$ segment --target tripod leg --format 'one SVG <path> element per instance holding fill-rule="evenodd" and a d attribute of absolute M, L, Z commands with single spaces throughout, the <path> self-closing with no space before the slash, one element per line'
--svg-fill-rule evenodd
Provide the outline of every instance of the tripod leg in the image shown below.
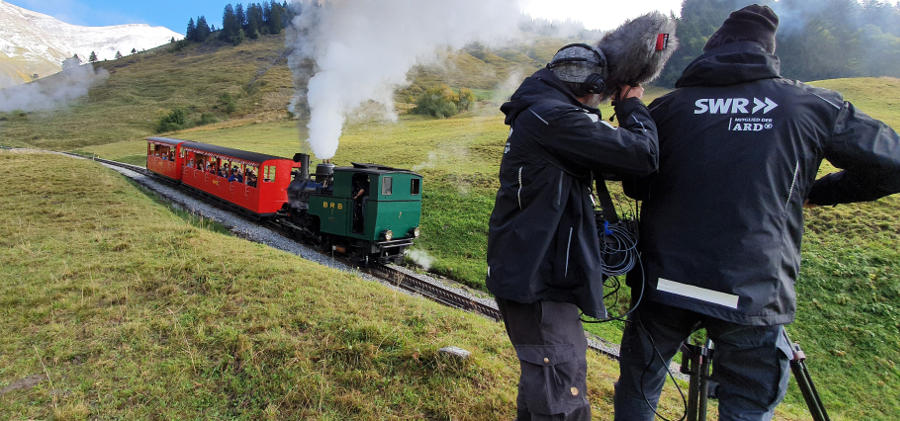
<path fill-rule="evenodd" d="M 699 395 L 700 393 L 698 421 L 705 421 L 706 419 L 709 390 L 710 367 L 713 345 L 712 340 L 707 338 L 705 346 L 700 349 L 700 355 L 701 361 L 699 369 L 700 374 Z"/>
<path fill-rule="evenodd" d="M 700 351 L 698 346 L 685 344 L 682 347 L 682 372 L 689 375 L 689 388 L 687 412 L 686 417 L 686 421 L 699 421 L 698 417 L 700 394 Z"/>
<path fill-rule="evenodd" d="M 704 347 L 686 344 L 682 345 L 682 373 L 689 374 L 690 380 L 686 421 L 705 421 L 707 412 L 708 390 L 709 371 L 712 342 L 708 339 Z"/>
<path fill-rule="evenodd" d="M 830 421 L 830 420 L 823 403 L 814 385 L 809 372 L 805 364 L 805 354 L 798 343 L 792 343 L 787 335 L 786 330 L 782 329 L 782 332 L 785 338 L 791 346 L 793 354 L 790 365 L 795 378 L 814 421 Z"/>

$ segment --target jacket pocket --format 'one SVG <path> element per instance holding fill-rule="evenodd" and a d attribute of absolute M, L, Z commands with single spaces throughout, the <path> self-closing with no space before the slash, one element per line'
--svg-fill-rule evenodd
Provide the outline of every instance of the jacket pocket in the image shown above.
<path fill-rule="evenodd" d="M 568 239 L 566 249 L 565 260 L 564 275 L 564 279 L 568 278 L 568 273 L 569 263 L 571 248 L 573 233 L 573 227 L 569 227 Z"/>
<path fill-rule="evenodd" d="M 559 345 L 518 345 L 516 349 L 521 367 L 520 392 L 527 403 L 529 411 L 534 414 L 549 415 L 567 413 L 587 404 L 585 393 L 586 362 L 583 351 L 579 354 L 579 349 L 575 345 L 561 344 Z"/>
<path fill-rule="evenodd" d="M 797 183 L 799 174 L 800 164 L 799 159 L 795 163 L 792 180 L 787 198 L 784 204 L 785 210 L 787 210 L 790 204 L 791 199 Z"/>
<path fill-rule="evenodd" d="M 519 209 L 522 210 L 523 208 L 522 198 L 523 182 L 523 176 L 524 166 L 520 166 L 518 169 L 517 179 L 518 183 L 517 194 L 517 200 Z"/>
<path fill-rule="evenodd" d="M 564 172 L 560 171 L 557 189 L 556 204 L 557 209 L 561 206 L 563 190 L 563 186 Z"/>

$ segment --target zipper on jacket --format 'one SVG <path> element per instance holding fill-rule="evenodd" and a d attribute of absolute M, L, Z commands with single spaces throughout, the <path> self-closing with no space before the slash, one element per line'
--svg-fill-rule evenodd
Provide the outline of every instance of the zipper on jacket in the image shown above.
<path fill-rule="evenodd" d="M 558 186 L 558 192 L 556 204 L 558 206 L 562 205 L 561 204 L 562 187 L 563 181 L 564 172 L 560 170 L 560 174 Z"/>
<path fill-rule="evenodd" d="M 569 260 L 571 243 L 573 232 L 573 227 L 570 227 L 566 253 L 565 269 L 564 278 L 567 278 L 569 264 Z"/>
<path fill-rule="evenodd" d="M 789 194 L 785 203 L 785 208 L 787 208 L 789 204 L 797 181 L 799 169 L 799 161 L 800 160 L 796 161 L 791 185 L 789 190 Z"/>
<path fill-rule="evenodd" d="M 523 174 L 524 166 L 523 166 L 519 168 L 518 173 L 518 184 L 517 197 L 519 209 L 521 210 L 523 209 L 521 197 L 521 193 L 523 188 Z"/>

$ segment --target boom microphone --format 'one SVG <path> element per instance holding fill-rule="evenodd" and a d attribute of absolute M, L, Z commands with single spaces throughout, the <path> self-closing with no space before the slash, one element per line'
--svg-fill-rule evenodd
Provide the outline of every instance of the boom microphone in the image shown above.
<path fill-rule="evenodd" d="M 655 11 L 626 22 L 603 37 L 598 44 L 598 48 L 602 51 L 608 60 L 609 74 L 606 80 L 606 95 L 615 94 L 620 86 L 625 85 L 635 86 L 649 82 L 657 78 L 679 44 L 675 35 L 676 25 L 675 20 Z"/>

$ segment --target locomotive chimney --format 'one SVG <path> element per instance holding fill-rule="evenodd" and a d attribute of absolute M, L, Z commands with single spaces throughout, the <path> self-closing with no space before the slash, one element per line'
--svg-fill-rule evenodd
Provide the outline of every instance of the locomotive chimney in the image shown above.
<path fill-rule="evenodd" d="M 329 178 L 333 176 L 335 166 L 327 160 L 317 165 L 316 172 L 316 180 L 320 183 Z"/>
<path fill-rule="evenodd" d="M 308 154 L 298 153 L 293 157 L 294 162 L 298 162 L 301 163 L 300 174 L 300 179 L 305 180 L 309 180 L 309 173 L 310 157 Z"/>

